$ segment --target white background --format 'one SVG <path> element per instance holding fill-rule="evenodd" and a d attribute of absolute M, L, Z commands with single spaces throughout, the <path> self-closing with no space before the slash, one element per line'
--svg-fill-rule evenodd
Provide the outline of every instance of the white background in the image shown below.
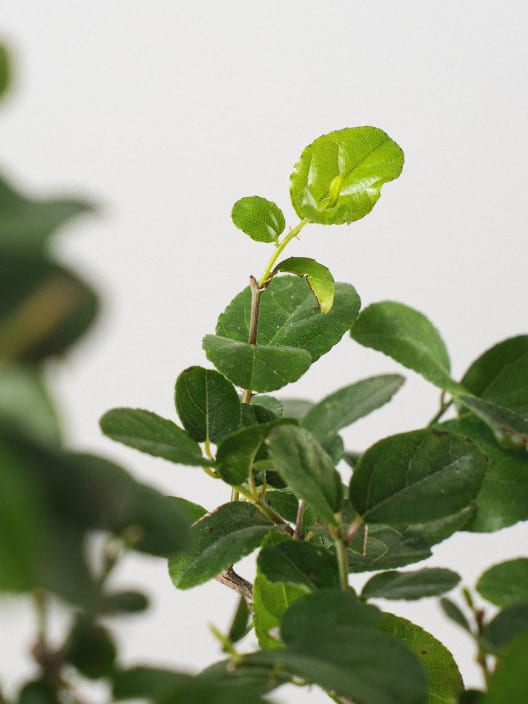
<path fill-rule="evenodd" d="M 253 243 L 231 225 L 229 212 L 235 199 L 255 193 L 279 202 L 291 227 L 297 222 L 288 199 L 288 173 L 304 146 L 322 133 L 347 126 L 371 124 L 385 129 L 406 151 L 406 164 L 401 179 L 387 185 L 373 213 L 350 227 L 307 228 L 288 253 L 315 257 L 330 267 L 337 279 L 354 283 L 365 304 L 390 297 L 426 312 L 439 328 L 450 350 L 455 375 L 461 375 L 472 359 L 498 340 L 526 331 L 527 192 L 528 6 L 525 2 L 386 0 L 376 2 L 296 0 L 225 0 L 221 2 L 10 0 L 2 3 L 2 33 L 17 53 L 17 83 L 0 116 L 0 167 L 33 194 L 78 193 L 90 196 L 101 206 L 99 217 L 83 219 L 58 239 L 59 253 L 97 286 L 106 303 L 96 329 L 54 374 L 72 445 L 105 453 L 125 463 L 139 476 L 171 492 L 212 507 L 226 500 L 228 494 L 194 469 L 175 466 L 114 445 L 99 434 L 97 419 L 110 406 L 142 406 L 174 419 L 172 398 L 174 378 L 189 364 L 204 364 L 201 336 L 213 330 L 216 316 L 253 273 L 261 273 L 271 246 Z M 234 597 L 216 582 L 189 592 L 174 591 L 161 561 L 131 557 L 116 577 L 121 584 L 143 586 L 152 594 L 153 608 L 147 616 L 131 618 L 116 629 L 127 662 L 145 661 L 195 670 L 218 658 L 219 651 L 206 626 L 210 621 L 225 629 L 234 603 Z M 348 446 L 359 450 L 383 435 L 423 426 L 437 409 L 437 390 L 407 371 L 408 382 L 393 403 L 347 432 Z M 436 548 L 431 564 L 456 566 L 470 587 L 484 567 L 507 557 L 526 554 L 526 524 L 490 536 L 460 535 Z M 346 339 L 286 394 L 316 398 L 358 378 L 399 369 L 393 362 Z M 32 615 L 23 601 L 7 600 L 0 607 L 0 681 L 11 686 L 29 669 L 24 651 L 32 632 Z M 480 683 L 471 642 L 442 618 L 434 599 L 409 606 L 381 604 L 411 616 L 442 639 L 455 653 L 468 684 Z M 276 698 L 285 702 L 322 701 L 322 695 L 282 690 Z"/>

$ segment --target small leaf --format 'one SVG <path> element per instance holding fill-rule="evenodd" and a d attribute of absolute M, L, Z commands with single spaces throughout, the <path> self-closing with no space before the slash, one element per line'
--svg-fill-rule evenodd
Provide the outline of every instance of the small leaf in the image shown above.
<path fill-rule="evenodd" d="M 518 558 L 495 565 L 486 570 L 479 579 L 476 586 L 477 590 L 483 598 L 499 607 L 504 607 L 523 602 L 528 602 L 528 558 Z"/>
<path fill-rule="evenodd" d="M 248 196 L 237 201 L 232 208 L 231 216 L 234 224 L 246 234 L 250 236 L 253 240 L 263 242 L 275 242 L 285 229 L 285 221 L 284 216 L 280 208 L 273 202 L 258 196 Z"/>
<path fill-rule="evenodd" d="M 245 596 L 240 596 L 237 607 L 228 635 L 228 639 L 233 643 L 235 643 L 242 639 L 247 634 L 250 615 L 250 611 Z"/>
<path fill-rule="evenodd" d="M 323 224 L 335 224 L 350 223 L 363 217 L 370 212 L 379 198 L 383 184 L 398 177 L 402 171 L 404 157 L 401 149 L 384 131 L 374 127 L 367 126 L 342 129 L 322 136 L 305 148 L 290 177 L 290 192 L 292 203 L 299 217 Z"/>
<path fill-rule="evenodd" d="M 460 401 L 472 411 L 488 425 L 493 432 L 498 443 L 506 449 L 510 449 L 521 448 L 528 449 L 528 418 L 492 402 L 484 399 L 463 395 L 459 396 Z"/>
<path fill-rule="evenodd" d="M 331 524 L 336 524 L 335 514 L 340 510 L 343 496 L 341 479 L 328 456 L 313 437 L 305 430 L 292 425 L 286 425 L 273 429 L 267 440 L 270 456 L 274 463 L 277 471 L 298 497 L 304 500 L 322 519 Z"/>
<path fill-rule="evenodd" d="M 392 571 L 379 573 L 370 579 L 363 588 L 361 596 L 365 598 L 379 598 L 399 600 L 413 600 L 442 594 L 454 588 L 460 582 L 460 576 L 448 569 L 436 568 L 424 568 L 416 571 L 402 572 Z"/>
<path fill-rule="evenodd" d="M 258 546 L 269 531 L 277 528 L 254 505 L 240 502 L 233 502 L 221 506 L 213 512 L 205 516 L 193 525 L 191 529 L 189 548 L 172 556 L 169 560 L 169 572 L 174 585 L 180 589 L 188 589 L 203 583 L 213 578 L 225 569 L 253 551 Z"/>
<path fill-rule="evenodd" d="M 279 400 L 273 396 L 258 394 L 260 395 L 253 395 L 250 401 L 251 405 L 266 409 L 270 411 L 274 416 L 279 417 L 283 417 L 283 403 Z"/>
<path fill-rule="evenodd" d="M 111 675 L 116 657 L 116 649 L 108 631 L 100 625 L 80 617 L 76 622 L 70 634 L 66 648 L 65 659 L 87 678 L 97 679 Z"/>
<path fill-rule="evenodd" d="M 321 313 L 328 313 L 333 306 L 335 293 L 335 283 L 332 275 L 328 268 L 313 259 L 304 257 L 291 257 L 279 263 L 272 272 L 273 275 L 278 272 L 286 272 L 305 277 L 317 301 Z"/>
<path fill-rule="evenodd" d="M 353 475 L 350 485 L 350 498 L 355 509 L 369 522 L 400 526 L 429 522 L 458 513 L 475 499 L 481 486 L 486 468 L 486 459 L 476 446 L 454 434 L 426 429 L 392 436 L 379 441 L 363 454 Z"/>
<path fill-rule="evenodd" d="M 148 609 L 149 604 L 149 600 L 143 593 L 135 591 L 121 591 L 112 593 L 105 594 L 99 607 L 99 612 L 105 614 L 112 614 L 139 613 Z"/>
<path fill-rule="evenodd" d="M 216 368 L 234 384 L 240 387 L 262 392 L 273 391 L 299 379 L 309 367 L 312 361 L 310 355 L 306 350 L 293 347 L 254 345 L 215 335 L 207 335 L 203 340 L 203 347 L 209 360 L 214 364 Z"/>
<path fill-rule="evenodd" d="M 488 685 L 488 692 L 484 696 L 479 704 L 525 704 L 528 699 L 528 679 L 526 675 L 526 664 L 528 660 L 528 628 L 525 628 L 513 641 L 499 658 L 495 672 L 491 675 Z"/>
<path fill-rule="evenodd" d="M 237 486 L 243 484 L 247 479 L 254 464 L 261 454 L 266 454 L 264 444 L 269 432 L 277 423 L 273 422 L 254 425 L 239 430 L 226 438 L 219 446 L 216 459 L 217 463 L 217 470 L 221 478 L 230 485 Z"/>
<path fill-rule="evenodd" d="M 115 408 L 104 414 L 100 421 L 101 430 L 107 436 L 130 447 L 155 456 L 163 458 L 176 463 L 194 466 L 213 465 L 212 461 L 202 456 L 201 449 L 193 438 L 171 421 L 146 410 L 125 408 Z"/>
<path fill-rule="evenodd" d="M 178 414 L 186 431 L 198 442 L 210 441 L 216 444 L 239 427 L 241 415 L 240 399 L 233 385 L 218 372 L 195 366 L 182 372 L 177 379 L 175 387 L 175 403 Z"/>
<path fill-rule="evenodd" d="M 482 643 L 487 650 L 495 654 L 499 654 L 503 652 L 516 637 L 524 630 L 528 628 L 528 602 L 516 603 L 506 607 L 495 616 L 484 628 L 482 634 Z"/>
<path fill-rule="evenodd" d="M 440 388 L 453 391 L 461 391 L 461 386 L 450 377 L 450 363 L 445 345 L 437 330 L 423 314 L 403 304 L 390 301 L 385 301 L 372 304 L 363 310 L 351 330 L 351 336 L 361 345 L 375 349 L 389 356 L 404 366 L 413 370 Z"/>
<path fill-rule="evenodd" d="M 299 584 L 304 586 L 311 591 L 323 588 L 339 588 L 339 578 L 336 559 L 329 551 L 324 548 L 314 546 L 308 543 L 296 540 L 286 540 L 277 544 L 263 547 L 258 558 L 259 570 L 270 583 Z"/>
<path fill-rule="evenodd" d="M 261 406 L 257 403 L 246 404 L 242 403 L 241 406 L 241 427 L 247 427 L 260 424 L 265 424 L 277 420 L 277 416 L 268 408 Z"/>
<path fill-rule="evenodd" d="M 363 380 L 338 390 L 310 408 L 302 419 L 302 426 L 311 432 L 319 441 L 323 441 L 330 436 L 388 402 L 405 381 L 400 375 L 382 375 Z"/>
<path fill-rule="evenodd" d="M 446 597 L 442 597 L 440 600 L 440 604 L 445 615 L 452 621 L 472 635 L 472 631 L 468 621 L 462 611 L 455 602 Z"/>
<path fill-rule="evenodd" d="M 55 687 L 48 681 L 44 679 L 29 681 L 22 687 L 18 694 L 16 704 L 62 704 Z"/>

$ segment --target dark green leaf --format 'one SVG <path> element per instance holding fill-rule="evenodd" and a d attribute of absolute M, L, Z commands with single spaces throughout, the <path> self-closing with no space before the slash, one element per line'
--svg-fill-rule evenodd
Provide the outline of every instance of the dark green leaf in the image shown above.
<path fill-rule="evenodd" d="M 180 497 L 169 497 L 170 501 L 176 505 L 182 514 L 187 520 L 189 524 L 196 522 L 209 511 L 200 505 Z"/>
<path fill-rule="evenodd" d="M 489 461 L 483 484 L 476 500 L 477 513 L 464 529 L 478 532 L 495 531 L 520 521 L 528 519 L 528 458 L 524 452 L 506 450 L 498 446 L 490 429 L 478 418 L 470 414 L 445 422 L 441 427 L 460 434 L 473 440 L 487 456 Z"/>
<path fill-rule="evenodd" d="M 235 486 L 241 485 L 247 480 L 257 458 L 263 454 L 263 446 L 268 434 L 275 424 L 273 423 L 258 424 L 243 428 L 229 436 L 220 444 L 217 454 L 217 470 L 221 478 L 228 483 Z"/>
<path fill-rule="evenodd" d="M 279 417 L 283 417 L 283 405 L 281 401 L 272 396 L 259 394 L 257 395 L 253 395 L 250 401 L 250 405 L 259 407 L 270 411 L 274 416 Z"/>
<path fill-rule="evenodd" d="M 528 558 L 518 558 L 495 565 L 486 570 L 478 580 L 476 587 L 481 596 L 490 602 L 500 607 L 504 607 L 523 602 L 528 602 Z"/>
<path fill-rule="evenodd" d="M 237 201 L 232 208 L 231 216 L 234 224 L 246 234 L 250 236 L 253 240 L 263 242 L 275 242 L 285 229 L 285 221 L 284 216 L 280 208 L 273 202 L 258 196 L 248 196 Z"/>
<path fill-rule="evenodd" d="M 241 410 L 240 400 L 234 386 L 223 376 L 216 371 L 194 366 L 182 372 L 177 379 L 175 389 L 175 402 L 178 414 L 186 431 L 197 441 L 210 441 L 216 444 L 226 436 L 235 431 L 240 426 Z"/>
<path fill-rule="evenodd" d="M 18 693 L 17 704 L 61 704 L 61 700 L 58 695 L 56 689 L 52 686 L 50 682 L 43 679 L 31 681 L 25 684 Z"/>
<path fill-rule="evenodd" d="M 361 572 L 388 569 L 392 569 L 423 560 L 431 556 L 429 545 L 419 536 L 411 535 L 406 531 L 400 532 L 392 527 L 375 525 L 369 526 L 366 542 L 364 534 L 359 534 L 352 543 L 348 551 L 349 565 L 349 572 Z"/>
<path fill-rule="evenodd" d="M 213 465 L 212 461 L 202 456 L 201 448 L 193 438 L 171 421 L 146 410 L 125 408 L 115 408 L 104 414 L 100 421 L 100 425 L 104 434 L 113 439 L 137 450 L 181 464 L 196 466 Z"/>
<path fill-rule="evenodd" d="M 84 200 L 59 198 L 46 200 L 39 200 L 30 199 L 19 193 L 4 179 L 0 177 L 0 248 L 7 248 L 14 253 L 16 251 L 42 250 L 50 236 L 70 220 L 84 213 L 93 212 L 93 206 Z"/>
<path fill-rule="evenodd" d="M 265 424 L 277 419 L 277 416 L 270 409 L 255 403 L 247 404 L 241 403 L 241 427 L 247 427 L 259 424 Z"/>
<path fill-rule="evenodd" d="M 528 335 L 521 335 L 501 342 L 485 352 L 470 367 L 464 376 L 461 383 L 471 393 L 509 409 L 524 415 L 528 414 Z"/>
<path fill-rule="evenodd" d="M 38 361 L 46 357 L 61 354 L 84 333 L 94 320 L 97 308 L 97 300 L 86 284 L 70 272 L 37 253 L 5 251 L 0 253 L 0 362 L 5 363 Z M 1 210 L 1 191 L 0 187 L 0 214 Z"/>
<path fill-rule="evenodd" d="M 275 429 L 269 434 L 267 442 L 270 455 L 279 474 L 298 497 L 302 499 L 324 520 L 332 524 L 337 523 L 334 514 L 340 511 L 343 496 L 341 479 L 328 456 L 313 437 L 305 430 L 292 425 L 284 425 Z"/>
<path fill-rule="evenodd" d="M 485 422 L 492 430 L 498 443 L 506 449 L 510 449 L 521 448 L 528 449 L 528 418 L 490 401 L 475 397 L 460 395 L 460 401 Z"/>
<path fill-rule="evenodd" d="M 291 523 L 295 523 L 297 515 L 299 501 L 293 492 L 285 490 L 267 490 L 265 498 L 266 502 L 284 518 Z M 307 531 L 309 526 L 317 523 L 318 518 L 314 511 L 305 505 L 303 516 L 302 527 L 303 532 Z"/>
<path fill-rule="evenodd" d="M 383 184 L 398 177 L 402 170 L 404 158 L 402 150 L 385 132 L 375 127 L 365 126 L 338 130 L 322 136 L 305 148 L 290 177 L 290 192 L 292 203 L 299 217 L 323 224 L 335 224 L 350 223 L 363 217 L 370 212 L 379 198 Z"/>
<path fill-rule="evenodd" d="M 87 678 L 96 679 L 110 676 L 113 670 L 116 654 L 116 648 L 107 630 L 102 626 L 80 617 L 76 622 L 71 632 L 66 646 L 65 659 Z"/>
<path fill-rule="evenodd" d="M 485 627 L 482 634 L 482 641 L 487 650 L 493 653 L 500 654 L 523 630 L 528 629 L 528 602 L 523 603 L 518 603 L 508 606 L 498 613 Z"/>
<path fill-rule="evenodd" d="M 450 570 L 441 568 L 424 568 L 420 570 L 404 572 L 392 571 L 379 573 L 370 579 L 363 588 L 361 596 L 365 598 L 379 598 L 399 600 L 413 600 L 442 594 L 454 588 L 460 582 L 460 576 Z"/>
<path fill-rule="evenodd" d="M 404 366 L 413 370 L 442 389 L 459 391 L 462 387 L 450 377 L 450 363 L 445 345 L 438 331 L 423 314 L 403 304 L 390 301 L 384 301 L 372 304 L 363 310 L 351 330 L 351 336 L 361 345 L 375 349 L 389 356 Z"/>
<path fill-rule="evenodd" d="M 418 658 L 423 667 L 426 675 L 428 691 L 428 704 L 457 704 L 459 696 L 464 688 L 463 681 L 456 663 L 452 655 L 443 644 L 422 628 L 405 619 L 388 613 L 384 613 L 379 624 L 378 629 L 404 643 Z"/>
<path fill-rule="evenodd" d="M 311 591 L 317 589 L 339 587 L 339 578 L 336 559 L 329 551 L 324 548 L 314 546 L 309 543 L 296 540 L 287 540 L 277 544 L 263 547 L 258 558 L 258 564 L 260 572 L 270 583 L 299 584 L 306 586 Z"/>
<path fill-rule="evenodd" d="M 312 361 L 310 355 L 306 350 L 293 347 L 253 345 L 246 342 L 239 342 L 228 338 L 215 335 L 207 335 L 203 340 L 203 347 L 209 360 L 214 364 L 216 368 L 234 384 L 240 387 L 262 392 L 273 391 L 299 379 L 309 367 Z"/>
<path fill-rule="evenodd" d="M 169 561 L 169 570 L 171 578 L 177 588 L 186 589 L 199 585 L 213 578 L 225 569 L 253 551 L 260 544 L 267 533 L 276 527 L 254 505 L 240 502 L 233 502 L 221 506 L 213 512 L 205 516 L 192 526 L 189 548 L 172 556 Z"/>
<path fill-rule="evenodd" d="M 291 276 L 282 276 L 273 279 L 261 297 L 257 345 L 301 348 L 310 352 L 312 363 L 331 349 L 349 328 L 358 315 L 360 304 L 360 300 L 352 285 L 340 283 L 336 283 L 336 293 L 333 308 L 326 314 L 319 312 L 308 283 L 299 277 Z M 245 344 L 249 338 L 249 327 L 251 303 L 251 292 L 249 286 L 234 298 L 218 319 L 216 334 Z"/>
<path fill-rule="evenodd" d="M 0 43 L 0 99 L 2 99 L 9 88 L 11 81 L 11 60 L 6 46 Z"/>
<path fill-rule="evenodd" d="M 350 496 L 353 506 L 368 522 L 381 523 L 397 526 L 424 523 L 456 514 L 475 499 L 482 483 L 486 467 L 485 457 L 474 444 L 450 433 L 426 429 L 388 437 L 378 442 L 363 454 L 350 482 Z"/>
<path fill-rule="evenodd" d="M 423 523 L 416 523 L 406 528 L 404 532 L 406 536 L 410 537 L 414 536 L 423 541 L 428 545 L 432 546 L 443 541 L 459 530 L 467 530 L 469 524 L 473 519 L 476 513 L 476 508 L 473 502 L 468 506 L 453 514 L 443 518 Z"/>
<path fill-rule="evenodd" d="M 381 406 L 389 401 L 405 380 L 399 375 L 383 375 L 366 379 L 345 387 L 331 394 L 315 405 L 310 408 L 302 420 L 302 426 L 311 432 L 319 441 L 323 441 L 330 436 Z"/>
<path fill-rule="evenodd" d="M 121 613 L 139 613 L 145 611 L 149 606 L 149 600 L 143 593 L 135 591 L 120 591 L 117 592 L 105 594 L 103 598 L 99 609 L 100 613 L 108 614 Z"/>
<path fill-rule="evenodd" d="M 528 678 L 526 674 L 526 665 L 528 661 L 528 627 L 515 638 L 499 659 L 496 669 L 489 681 L 487 694 L 483 698 L 481 704 L 525 704 L 528 700 Z"/>
<path fill-rule="evenodd" d="M 462 611 L 455 602 L 446 597 L 442 597 L 440 600 L 440 604 L 445 615 L 452 621 L 471 634 L 472 632 L 471 628 L 467 619 Z"/>
<path fill-rule="evenodd" d="M 328 313 L 333 306 L 335 294 L 335 284 L 333 276 L 327 267 L 310 258 L 302 257 L 291 257 L 279 263 L 272 272 L 272 275 L 278 272 L 285 272 L 295 274 L 302 277 L 305 277 L 317 301 L 321 313 Z"/>
<path fill-rule="evenodd" d="M 228 635 L 229 640 L 233 643 L 235 643 L 242 639 L 248 633 L 248 625 L 250 616 L 250 612 L 246 598 L 242 595 L 238 601 L 237 607 Z"/>

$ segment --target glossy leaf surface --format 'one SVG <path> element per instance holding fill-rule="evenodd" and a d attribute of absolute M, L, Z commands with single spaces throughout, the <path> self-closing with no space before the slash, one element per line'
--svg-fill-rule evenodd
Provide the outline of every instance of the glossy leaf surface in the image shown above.
<path fill-rule="evenodd" d="M 274 269 L 273 273 L 280 272 L 285 272 L 295 274 L 306 279 L 317 301 L 321 313 L 328 313 L 333 306 L 335 294 L 335 284 L 333 276 L 327 267 L 313 259 L 304 257 L 292 257 L 280 262 Z"/>
<path fill-rule="evenodd" d="M 189 548 L 172 556 L 169 561 L 169 572 L 174 585 L 181 589 L 192 588 L 211 579 L 228 567 L 234 564 L 258 547 L 268 532 L 276 527 L 254 505 L 240 502 L 233 502 L 221 506 L 195 523 L 191 528 Z"/>
<path fill-rule="evenodd" d="M 233 222 L 237 227 L 254 240 L 262 242 L 275 242 L 285 229 L 285 221 L 284 216 L 280 208 L 273 202 L 259 196 L 248 196 L 237 201 L 234 205 L 232 209 L 231 215 Z"/>
<path fill-rule="evenodd" d="M 383 184 L 398 177 L 402 170 L 404 158 L 402 150 L 386 133 L 375 127 L 366 126 L 342 129 L 321 136 L 304 149 L 290 177 L 290 194 L 293 206 L 300 218 L 307 218 L 315 223 L 330 224 L 350 223 L 363 217 L 370 212 L 379 198 Z"/>
<path fill-rule="evenodd" d="M 454 588 L 460 582 L 460 576 L 450 570 L 441 568 L 424 568 L 420 570 L 403 572 L 393 571 L 379 573 L 370 579 L 363 588 L 361 596 L 367 598 L 380 598 L 398 600 L 413 600 L 442 594 Z"/>
<path fill-rule="evenodd" d="M 154 456 L 163 458 L 176 463 L 194 466 L 212 465 L 212 461 L 202 456 L 201 450 L 196 441 L 174 423 L 151 412 L 142 409 L 120 408 L 115 408 L 104 414 L 100 421 L 101 429 L 105 435 L 128 446 Z"/>
<path fill-rule="evenodd" d="M 469 505 L 476 497 L 483 481 L 486 465 L 486 459 L 476 446 L 454 434 L 426 429 L 392 436 L 378 442 L 363 454 L 353 475 L 350 485 L 350 498 L 355 508 L 368 522 L 381 523 L 397 526 L 424 523 L 452 515 Z"/>
<path fill-rule="evenodd" d="M 403 304 L 391 301 L 384 301 L 369 305 L 361 313 L 351 330 L 352 337 L 361 345 L 375 349 L 389 356 L 404 366 L 413 370 L 442 389 L 459 391 L 460 387 L 450 376 L 450 362 L 445 345 L 438 331 L 423 314 Z"/>
<path fill-rule="evenodd" d="M 483 573 L 477 582 L 476 589 L 483 598 L 499 607 L 506 607 L 517 603 L 528 602 L 528 558 L 517 558 L 492 566 Z"/>
<path fill-rule="evenodd" d="M 178 414 L 186 431 L 198 442 L 210 441 L 216 444 L 225 436 L 235 431 L 240 426 L 241 406 L 237 392 L 231 383 L 216 371 L 194 366 L 182 372 L 177 379 L 175 387 L 175 403 Z"/>
<path fill-rule="evenodd" d="M 329 523 L 335 524 L 336 520 L 334 514 L 340 510 L 342 499 L 342 485 L 340 477 L 328 456 L 314 438 L 305 430 L 292 425 L 285 425 L 273 430 L 268 437 L 267 442 L 270 456 L 274 463 L 276 470 L 298 497 L 302 499 L 323 519 Z"/>

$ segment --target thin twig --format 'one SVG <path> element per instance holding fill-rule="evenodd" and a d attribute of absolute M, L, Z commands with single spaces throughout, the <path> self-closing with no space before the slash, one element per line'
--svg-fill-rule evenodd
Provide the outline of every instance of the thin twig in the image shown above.
<path fill-rule="evenodd" d="M 252 584 L 239 575 L 234 571 L 233 567 L 229 567 L 220 574 L 216 576 L 216 580 L 228 587 L 236 591 L 250 602 L 252 602 L 253 596 L 253 589 Z"/>
<path fill-rule="evenodd" d="M 303 500 L 298 500 L 298 506 L 295 527 L 293 535 L 293 538 L 298 540 L 302 539 L 302 526 L 304 514 L 305 505 Z"/>

